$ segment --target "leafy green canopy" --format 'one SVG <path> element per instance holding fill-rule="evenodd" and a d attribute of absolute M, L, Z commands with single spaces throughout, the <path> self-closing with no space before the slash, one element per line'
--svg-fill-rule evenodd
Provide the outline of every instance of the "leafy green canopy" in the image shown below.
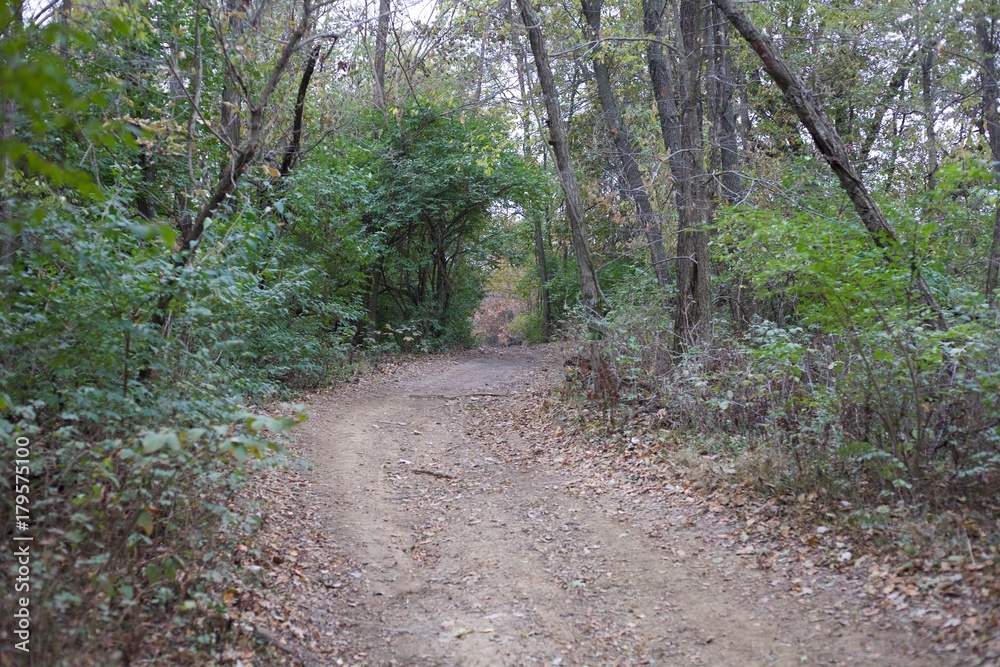
<path fill-rule="evenodd" d="M 471 342 L 470 317 L 484 294 L 484 283 L 488 273 L 505 252 L 513 228 L 506 223 L 518 206 L 531 204 L 543 188 L 545 177 L 536 167 L 524 161 L 508 139 L 507 127 L 499 117 L 469 113 L 459 108 L 414 103 L 394 110 L 386 117 L 371 115 L 366 122 L 374 139 L 362 149 L 353 151 L 357 171 L 363 171 L 371 186 L 363 198 L 353 203 L 360 216 L 361 232 L 367 240 L 370 281 L 378 296 L 377 304 L 369 313 L 373 327 L 407 327 L 401 339 L 420 337 L 425 348 L 435 348 Z"/>

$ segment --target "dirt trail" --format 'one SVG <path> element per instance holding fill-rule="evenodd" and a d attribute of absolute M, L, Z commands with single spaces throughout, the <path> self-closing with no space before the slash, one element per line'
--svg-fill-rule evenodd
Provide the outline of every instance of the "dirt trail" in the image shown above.
<path fill-rule="evenodd" d="M 421 364 L 368 388 L 316 400 L 299 440 L 315 467 L 310 474 L 323 501 L 323 527 L 358 567 L 348 575 L 356 594 L 332 591 L 329 599 L 302 601 L 329 620 L 354 663 L 376 665 L 841 665 L 948 665 L 901 629 L 886 631 L 864 621 L 840 591 L 846 584 L 834 576 L 816 583 L 813 595 L 795 597 L 792 583 L 774 572 L 749 571 L 740 557 L 707 536 L 715 528 L 688 511 L 683 498 L 624 505 L 577 496 L 573 487 L 588 474 L 529 455 L 533 444 L 502 428 L 486 437 L 470 435 L 466 406 L 495 400 L 485 394 L 515 395 L 543 376 L 561 371 L 551 350 L 502 350 Z"/>

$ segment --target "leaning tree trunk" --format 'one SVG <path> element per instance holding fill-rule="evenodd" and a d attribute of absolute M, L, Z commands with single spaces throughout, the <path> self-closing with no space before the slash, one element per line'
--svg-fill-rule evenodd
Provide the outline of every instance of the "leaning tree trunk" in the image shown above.
<path fill-rule="evenodd" d="M 846 146 L 827 116 L 815 101 L 801 80 L 778 55 L 770 39 L 740 11 L 732 0 L 713 0 L 757 54 L 768 74 L 781 89 L 787 102 L 811 135 L 817 148 L 823 155 L 838 178 L 843 189 L 850 199 L 874 243 L 883 250 L 888 262 L 911 266 L 914 285 L 924 303 L 934 314 L 934 324 L 941 330 L 947 329 L 947 321 L 929 286 L 906 253 L 895 232 L 850 162 Z"/>
<path fill-rule="evenodd" d="M 531 5 L 531 0 L 517 0 L 534 57 L 546 110 L 551 146 L 556 159 L 558 174 L 565 195 L 567 216 L 569 220 L 573 250 L 577 261 L 580 285 L 584 304 L 592 314 L 603 315 L 607 306 L 598 281 L 587 239 L 587 233 L 581 196 L 573 168 L 567 134 L 560 107 L 558 94 L 538 16 Z"/>
<path fill-rule="evenodd" d="M 298 89 L 294 111 L 291 139 L 284 153 L 279 170 L 282 176 L 287 176 L 300 154 L 305 102 L 308 90 L 319 56 L 321 45 L 317 42 L 311 50 L 305 64 Z"/>
<path fill-rule="evenodd" d="M 633 202 L 636 208 L 640 225 L 645 233 L 655 277 L 660 287 L 665 287 L 669 279 L 668 262 L 663 243 L 661 217 L 653 208 L 646 190 L 632 135 L 623 121 L 610 80 L 610 71 L 606 59 L 600 54 L 599 45 L 602 0 L 582 0 L 582 7 L 585 20 L 585 38 L 595 43 L 592 64 L 600 102 L 616 153 L 620 161 L 625 181 L 627 195 Z"/>
<path fill-rule="evenodd" d="M 549 278 L 547 255 L 542 223 L 542 215 L 537 210 L 528 215 L 532 222 L 534 241 L 540 284 L 538 296 L 542 317 L 542 335 L 544 343 L 551 339 L 551 297 L 548 284 Z M 537 120 L 539 115 L 533 99 L 529 104 L 530 78 L 527 66 L 527 56 L 522 40 L 516 39 L 515 52 L 520 96 L 523 107 L 521 116 L 522 138 L 522 154 L 529 160 L 533 152 L 531 145 L 531 119 L 533 109 Z M 515 25 L 516 18 L 510 0 L 506 0 L 504 5 L 511 27 Z"/>
<path fill-rule="evenodd" d="M 998 85 L 996 55 L 998 50 L 994 22 L 981 13 L 976 20 L 976 32 L 982 54 L 982 69 L 981 74 L 983 95 L 983 112 L 996 178 L 1000 181 L 1000 119 L 998 119 L 998 96 L 1000 96 L 1000 85 Z M 996 291 L 1000 274 L 1000 203 L 998 203 L 994 219 L 994 225 L 988 258 L 987 273 L 984 289 L 988 302 L 992 307 L 996 302 Z"/>
<path fill-rule="evenodd" d="M 540 123 L 540 115 L 533 99 L 528 100 L 531 87 L 530 76 L 527 66 L 527 54 L 523 43 L 518 37 L 514 45 L 520 96 L 522 107 L 521 119 L 522 139 L 522 153 L 526 159 L 530 159 L 533 153 L 532 146 L 531 118 L 533 111 L 536 121 Z M 548 284 L 549 278 L 547 254 L 542 222 L 542 215 L 537 210 L 528 215 L 532 222 L 535 248 L 539 274 L 540 286 L 538 295 L 542 317 L 542 335 L 544 343 L 551 339 L 551 296 Z M 505 0 L 504 7 L 512 30 L 517 20 L 510 0 Z M 543 152 L 543 162 L 547 154 Z M 548 219 L 548 209 L 544 218 Z"/>
<path fill-rule="evenodd" d="M 674 333 L 674 348 L 679 351 L 696 342 L 705 334 L 711 323 L 711 301 L 709 272 L 708 231 L 704 228 L 707 213 L 702 131 L 703 101 L 701 90 L 701 75 L 703 55 L 704 13 L 700 0 L 680 0 L 681 101 L 680 110 L 682 172 L 679 179 L 684 182 L 684 215 L 679 218 L 677 248 L 677 298 Z"/>

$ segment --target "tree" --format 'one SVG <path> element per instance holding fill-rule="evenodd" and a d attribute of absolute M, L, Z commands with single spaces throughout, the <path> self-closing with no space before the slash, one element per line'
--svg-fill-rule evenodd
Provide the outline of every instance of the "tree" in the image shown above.
<path fill-rule="evenodd" d="M 376 32 L 376 44 L 373 62 L 373 103 L 377 109 L 384 112 L 386 108 L 386 100 L 385 83 L 387 42 L 391 13 L 391 0 L 379 0 L 379 10 Z"/>
<path fill-rule="evenodd" d="M 565 197 L 565 206 L 571 229 L 573 250 L 577 262 L 579 279 L 583 301 L 591 314 L 602 315 L 606 308 L 605 299 L 598 280 L 587 238 L 587 230 L 579 188 L 577 183 L 555 81 L 551 68 L 540 21 L 529 0 L 517 0 L 534 58 L 546 111 L 551 147 L 556 159 L 559 178 Z"/>
<path fill-rule="evenodd" d="M 638 154 L 630 131 L 623 121 L 611 82 L 609 59 L 600 49 L 602 0 L 581 0 L 585 24 L 585 37 L 593 43 L 592 64 L 596 86 L 605 121 L 622 170 L 626 194 L 634 202 L 640 226 L 645 232 L 652 267 L 658 284 L 663 288 L 669 280 L 668 261 L 663 245 L 661 217 L 653 208 L 645 186 L 645 178 L 637 158 Z"/>
<path fill-rule="evenodd" d="M 755 51 L 768 74 L 782 90 L 786 101 L 812 136 L 816 146 L 823 155 L 834 172 L 875 244 L 884 251 L 887 261 L 901 263 L 909 262 L 897 235 L 852 165 L 845 144 L 825 113 L 813 100 L 812 96 L 801 80 L 778 55 L 770 39 L 739 10 L 732 0 L 712 0 Z M 944 313 L 917 266 L 912 265 L 913 282 L 924 303 L 932 312 L 935 325 L 939 328 L 947 329 Z"/>
<path fill-rule="evenodd" d="M 231 157 L 223 172 L 201 204 L 190 223 L 180 222 L 179 251 L 174 258 L 175 275 L 171 276 L 157 301 L 153 322 L 161 328 L 168 322 L 168 310 L 176 294 L 177 272 L 193 259 L 207 222 L 234 191 L 245 171 L 257 155 L 262 145 L 266 111 L 294 53 L 312 25 L 316 7 L 311 0 L 302 0 L 301 13 L 286 40 L 259 93 L 253 95 L 231 57 L 227 57 L 227 68 L 233 72 L 233 77 L 240 82 L 249 116 L 249 125 L 246 138 L 237 144 L 226 144 Z M 192 135 L 195 119 L 202 114 L 198 106 L 201 82 L 198 76 L 192 84 L 194 90 L 185 92 L 192 104 L 188 133 L 189 145 L 193 145 Z M 171 62 L 174 83 L 181 84 L 181 75 Z M 200 20 L 196 20 L 195 26 L 200 26 Z M 230 137 L 220 137 L 224 142 Z"/>
<path fill-rule="evenodd" d="M 997 26 L 997 16 L 987 16 L 985 12 L 980 12 L 976 19 L 975 27 L 981 59 L 981 78 L 983 113 L 988 143 L 990 149 L 995 177 L 1000 181 L 1000 118 L 998 118 L 998 98 L 1000 98 L 1000 85 L 998 85 L 996 56 L 998 51 Z M 987 259 L 987 273 L 983 292 L 991 306 L 996 303 L 996 292 L 1000 275 L 1000 202 L 997 202 L 992 233 Z"/>
<path fill-rule="evenodd" d="M 684 201 L 682 206 L 683 214 L 679 216 L 677 249 L 677 304 L 675 314 L 675 348 L 679 350 L 701 338 L 711 324 L 711 308 L 710 259 L 708 250 L 707 211 L 707 186 L 705 179 L 703 157 L 703 100 L 701 83 L 703 62 L 704 11 L 700 0 L 681 0 L 679 9 L 680 100 L 681 155 L 679 161 L 682 170 L 678 180 L 683 184 Z"/>
<path fill-rule="evenodd" d="M 739 171 L 739 149 L 736 128 L 736 116 L 734 104 L 735 72 L 730 51 L 728 23 L 717 7 L 713 7 L 708 27 L 711 38 L 709 42 L 710 55 L 708 59 L 709 73 L 707 80 L 708 109 L 713 135 L 712 147 L 713 181 L 718 184 L 717 190 L 723 201 L 729 204 L 740 202 L 744 194 L 742 181 Z"/>

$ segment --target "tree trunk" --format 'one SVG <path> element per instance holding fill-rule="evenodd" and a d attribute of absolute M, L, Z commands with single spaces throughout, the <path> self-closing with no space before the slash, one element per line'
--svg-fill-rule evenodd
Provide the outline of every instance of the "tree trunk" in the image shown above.
<path fill-rule="evenodd" d="M 483 84 L 486 73 L 487 60 L 486 55 L 489 37 L 492 27 L 492 15 L 489 15 L 481 38 L 479 60 L 477 67 L 477 75 L 473 106 L 478 113 L 482 100 L 482 96 Z"/>
<path fill-rule="evenodd" d="M 707 212 L 703 157 L 701 73 L 703 56 L 704 12 L 700 0 L 680 0 L 681 100 L 680 111 L 682 172 L 679 179 L 683 182 L 684 202 L 678 226 L 677 257 L 677 295 L 674 349 L 679 351 L 696 342 L 705 334 L 711 323 L 711 301 L 709 275 L 708 234 L 704 227 Z"/>
<path fill-rule="evenodd" d="M 581 197 L 573 168 L 566 130 L 561 113 L 557 90 L 539 20 L 529 0 L 517 0 L 533 54 L 548 118 L 547 123 L 552 149 L 556 159 L 559 178 L 566 198 L 566 209 L 571 231 L 571 240 L 578 267 L 579 279 L 583 301 L 590 314 L 602 316 L 607 308 L 597 277 L 588 243 L 583 207 Z"/>
<path fill-rule="evenodd" d="M 537 211 L 533 211 L 529 216 L 532 220 L 536 259 L 539 271 L 540 286 L 538 295 L 542 318 L 542 334 L 544 343 L 551 339 L 551 303 L 548 285 L 549 280 L 546 247 L 542 224 L 542 215 Z M 537 110 L 532 99 L 529 103 L 530 80 L 527 65 L 527 58 L 523 43 L 520 39 L 516 39 L 515 48 L 519 88 L 522 107 L 521 119 L 522 131 L 522 152 L 525 158 L 529 159 L 533 153 L 531 145 L 531 115 L 534 108 L 537 117 Z M 516 20 L 510 0 L 505 0 L 504 4 L 511 26 L 515 25 Z"/>
<path fill-rule="evenodd" d="M 151 192 L 156 186 L 157 166 L 155 161 L 150 155 L 146 148 L 142 148 L 139 155 L 139 164 L 142 176 L 141 186 L 138 191 L 136 199 L 136 205 L 139 215 L 146 220 L 154 219 L 158 213 Z"/>
<path fill-rule="evenodd" d="M 236 73 L 232 67 L 227 66 L 224 76 L 220 112 L 221 133 L 227 144 L 229 159 L 223 166 L 224 172 L 232 175 L 232 161 L 241 141 L 241 121 L 242 97 Z M 226 8 L 229 13 L 228 19 L 230 26 L 229 33 L 235 42 L 244 34 L 245 20 L 235 15 L 240 6 L 238 0 L 227 0 Z"/>
<path fill-rule="evenodd" d="M 13 213 L 9 199 L 13 192 L 13 163 L 8 152 L 4 150 L 0 164 L 0 185 L 2 189 L 0 196 L 0 267 L 12 264 L 14 254 L 18 249 L 18 238 L 9 225 Z M 15 137 L 15 119 L 17 111 L 15 98 L 3 93 L 0 97 L 0 141 L 7 143 Z M 0 37 L 5 37 L 23 27 L 23 3 L 12 1 L 9 7 L 12 19 Z"/>
<path fill-rule="evenodd" d="M 601 9 L 604 0 L 581 0 L 585 20 L 585 35 L 588 40 L 596 42 L 592 62 L 599 99 L 610 134 L 625 177 L 626 195 L 635 203 L 640 225 L 645 233 L 655 277 L 660 287 L 665 287 L 669 279 L 668 260 L 663 245 L 661 217 L 653 208 L 647 193 L 641 168 L 636 157 L 638 153 L 635 148 L 633 138 L 620 113 L 617 100 L 611 85 L 609 66 L 600 53 L 597 44 L 600 35 Z"/>
<path fill-rule="evenodd" d="M 778 56 L 770 39 L 741 12 L 737 9 L 733 0 L 713 0 L 758 55 L 766 71 L 783 92 L 786 101 L 812 136 L 817 149 L 821 152 L 836 175 L 876 246 L 884 250 L 887 262 L 911 264 L 914 285 L 925 304 L 934 314 L 935 325 L 940 329 L 947 329 L 946 319 L 929 286 L 905 252 L 895 232 L 851 164 L 845 144 L 822 109 L 817 105 L 801 80 Z"/>
<path fill-rule="evenodd" d="M 683 203 L 679 174 L 684 169 L 680 161 L 681 145 L 680 119 L 676 104 L 676 93 L 670 64 L 664 44 L 663 15 L 665 8 L 665 0 L 643 0 L 643 15 L 644 31 L 649 40 L 646 44 L 647 64 L 656 105 L 662 138 L 673 178 L 678 209 L 682 209 Z"/>
<path fill-rule="evenodd" d="M 733 103 L 735 80 L 731 59 L 728 31 L 728 24 L 718 7 L 713 7 L 709 33 L 712 43 L 711 76 L 707 87 L 709 91 L 708 99 L 713 130 L 713 150 L 717 153 L 718 173 L 715 179 L 719 186 L 719 195 L 727 204 L 735 204 L 745 196 L 739 170 L 739 144 L 736 128 L 735 111 Z"/>
<path fill-rule="evenodd" d="M 859 163 L 865 163 L 868 159 L 875 142 L 881 133 L 884 119 L 890 105 L 899 95 L 903 89 L 909 77 L 913 64 L 913 60 L 917 51 L 912 45 L 908 45 L 908 51 L 900 62 L 889 84 L 888 93 L 883 102 L 876 107 L 872 120 L 868 125 L 863 137 L 862 144 L 857 156 Z"/>
<path fill-rule="evenodd" d="M 542 226 L 542 216 L 536 211 L 532 215 L 534 238 L 539 274 L 540 283 L 539 298 L 542 311 L 542 326 L 543 342 L 549 342 L 551 333 L 551 311 L 548 284 L 549 279 L 547 267 L 545 248 Z"/>
<path fill-rule="evenodd" d="M 299 155 L 301 140 L 305 100 L 309 85 L 317 63 L 321 47 L 320 43 L 315 43 L 307 58 L 298 89 L 294 113 L 291 140 L 285 151 L 279 171 L 284 177 L 290 171 Z"/>
<path fill-rule="evenodd" d="M 167 332 L 168 310 L 176 294 L 177 273 L 193 258 L 204 231 L 206 222 L 235 189 L 240 178 L 259 150 L 264 128 L 264 113 L 287 67 L 291 56 L 311 23 L 312 7 L 308 0 L 303 1 L 303 12 L 299 22 L 290 34 L 257 99 L 250 102 L 250 124 L 247 138 L 235 151 L 229 167 L 225 170 L 196 214 L 192 223 L 178 239 L 178 252 L 174 254 L 174 264 L 175 274 L 167 279 L 164 288 L 157 301 L 151 323 Z M 140 379 L 149 378 L 149 368 L 140 372 Z"/>
<path fill-rule="evenodd" d="M 937 40 L 929 38 L 921 46 L 921 95 L 923 110 L 925 134 L 925 146 L 927 170 L 926 175 L 926 187 L 928 191 L 936 190 L 936 172 L 938 167 L 936 130 L 935 126 L 936 120 L 934 105 L 934 88 L 933 71 L 937 56 Z"/>
<path fill-rule="evenodd" d="M 391 14 L 391 0 L 379 0 L 379 12 L 376 33 L 376 44 L 374 61 L 373 84 L 373 103 L 376 108 L 384 112 L 386 108 L 385 78 L 386 64 L 387 40 Z"/>
<path fill-rule="evenodd" d="M 1000 96 L 1000 85 L 998 85 L 996 55 L 998 50 L 994 20 L 981 13 L 977 17 L 975 28 L 982 56 L 982 69 L 981 74 L 983 95 L 983 114 L 994 167 L 994 175 L 1000 182 L 1000 118 L 998 118 L 998 96 Z M 987 273 L 984 288 L 986 298 L 991 307 L 996 304 L 996 292 L 1000 275 L 1000 202 L 998 202 L 990 247 L 987 258 Z"/>
<path fill-rule="evenodd" d="M 677 107 L 675 84 L 670 60 L 665 47 L 664 13 L 666 9 L 665 0 L 642 0 L 644 33 L 649 38 L 646 44 L 647 65 L 663 143 L 670 169 L 678 218 L 678 229 L 691 227 L 687 192 L 688 180 L 684 178 L 685 170 L 681 138 L 680 117 Z"/>

